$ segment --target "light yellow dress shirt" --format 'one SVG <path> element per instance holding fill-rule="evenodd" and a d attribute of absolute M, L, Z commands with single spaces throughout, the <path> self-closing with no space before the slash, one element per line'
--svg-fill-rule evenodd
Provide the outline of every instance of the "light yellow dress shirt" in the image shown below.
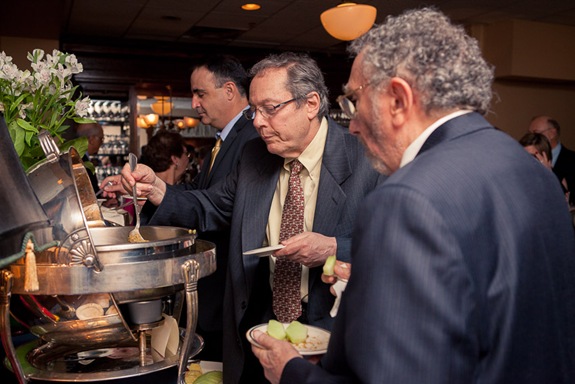
<path fill-rule="evenodd" d="M 327 134 L 328 126 L 327 119 L 323 118 L 318 132 L 314 138 L 298 159 L 303 165 L 300 176 L 304 193 L 304 231 L 313 231 L 313 224 L 316 205 L 322 160 Z M 272 202 L 266 230 L 268 245 L 275 245 L 279 244 L 279 239 L 282 211 L 289 185 L 290 167 L 289 163 L 295 159 L 285 159 L 284 164 L 279 177 Z M 303 301 L 307 302 L 309 271 L 307 267 L 302 266 L 302 272 L 301 295 Z M 275 259 L 272 255 L 270 258 L 270 284 L 273 288 L 273 278 L 275 263 Z"/>

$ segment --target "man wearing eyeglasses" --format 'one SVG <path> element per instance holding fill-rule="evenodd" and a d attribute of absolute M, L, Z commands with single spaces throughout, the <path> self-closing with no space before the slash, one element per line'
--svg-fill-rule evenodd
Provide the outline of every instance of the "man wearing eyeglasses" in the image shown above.
<path fill-rule="evenodd" d="M 252 353 L 245 335 L 249 328 L 274 318 L 300 321 L 330 330 L 334 320 L 329 314 L 334 302 L 328 286 L 321 281 L 321 268 L 329 255 L 336 255 L 339 260 L 350 262 L 351 232 L 359 205 L 366 194 L 385 178 L 373 170 L 365 156 L 361 143 L 344 128 L 327 118 L 329 108 L 328 95 L 321 70 L 309 56 L 290 53 L 269 56 L 251 69 L 250 108 L 245 111 L 244 116 L 252 120 L 261 138 L 246 144 L 237 168 L 222 182 L 206 190 L 181 192 L 166 186 L 141 164 L 133 174 L 126 167 L 122 174 L 126 185 L 137 181 L 138 192 L 159 207 L 149 224 L 179 225 L 205 231 L 231 226 L 230 253 L 224 305 L 224 382 L 229 383 L 243 382 L 250 383 L 265 382 L 262 369 Z M 287 313 L 277 298 L 285 293 L 283 282 L 278 282 L 286 261 L 299 267 L 295 278 L 295 302 Z M 288 200 L 298 200 L 297 216 L 301 218 L 297 234 L 281 239 L 288 220 L 283 217 L 289 189 L 300 191 Z M 280 244 L 284 246 L 269 257 L 241 254 L 246 251 Z M 293 276 L 288 284 L 293 294 Z M 299 174 L 291 174 L 293 168 L 298 168 Z"/>
<path fill-rule="evenodd" d="M 356 55 L 341 103 L 350 120 L 350 131 L 362 138 L 375 168 L 391 176 L 364 199 L 353 237 L 352 268 L 326 352 L 317 366 L 303 357 L 292 345 L 255 330 L 251 335 L 255 341 L 253 349 L 271 383 L 477 384 L 482 383 L 527 384 L 575 383 L 575 238 L 561 189 L 552 174 L 539 164 L 510 137 L 496 129 L 483 118 L 490 104 L 493 71 L 483 58 L 477 42 L 436 9 L 422 8 L 391 17 L 353 42 L 349 50 Z"/>

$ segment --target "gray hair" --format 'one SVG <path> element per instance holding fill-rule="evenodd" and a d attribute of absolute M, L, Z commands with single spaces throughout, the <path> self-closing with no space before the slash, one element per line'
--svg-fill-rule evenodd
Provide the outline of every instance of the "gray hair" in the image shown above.
<path fill-rule="evenodd" d="M 325 84 L 323 75 L 315 60 L 305 54 L 299 54 L 291 52 L 286 52 L 276 55 L 271 55 L 260 61 L 253 66 L 250 71 L 250 76 L 254 77 L 263 72 L 269 69 L 274 69 L 287 68 L 287 81 L 286 88 L 296 100 L 298 107 L 302 105 L 304 100 L 309 93 L 314 92 L 318 92 L 320 99 L 320 106 L 318 114 L 318 119 L 328 115 L 329 109 L 328 90 Z"/>
<path fill-rule="evenodd" d="M 383 85 L 391 78 L 397 76 L 408 82 L 420 95 L 422 104 L 426 113 L 457 108 L 470 109 L 485 114 L 488 110 L 492 96 L 493 69 L 483 58 L 476 40 L 466 34 L 463 28 L 455 25 L 442 13 L 432 8 L 423 8 L 418 10 L 410 10 L 397 17 L 388 16 L 383 24 L 374 28 L 353 42 L 349 47 L 349 51 L 356 55 L 363 51 L 363 75 L 373 84 Z"/>

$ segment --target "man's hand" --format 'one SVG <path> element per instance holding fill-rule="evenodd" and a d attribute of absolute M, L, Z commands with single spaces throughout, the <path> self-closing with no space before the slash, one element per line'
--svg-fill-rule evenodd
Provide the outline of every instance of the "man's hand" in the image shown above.
<path fill-rule="evenodd" d="M 334 275 L 329 276 L 322 274 L 321 278 L 323 282 L 333 285 L 339 280 L 343 280 L 347 281 L 351 275 L 351 264 L 340 261 L 336 261 L 336 264 L 334 268 Z M 335 292 L 331 286 L 330 290 L 333 295 L 337 296 Z"/>
<path fill-rule="evenodd" d="M 329 237 L 313 232 L 304 232 L 287 239 L 281 243 L 286 246 L 274 253 L 274 257 L 287 257 L 290 261 L 297 262 L 309 268 L 320 266 L 324 264 L 328 256 L 336 254 L 337 250 L 337 240 L 333 237 Z"/>
<path fill-rule="evenodd" d="M 124 190 L 131 195 L 132 187 L 135 183 L 138 197 L 144 197 L 154 205 L 159 205 L 162 201 L 166 191 L 166 184 L 158 177 L 156 175 L 150 167 L 138 163 L 134 172 L 131 172 L 128 163 L 123 168 L 121 174 L 122 178 L 121 180 Z"/>
<path fill-rule="evenodd" d="M 252 350 L 254 354 L 259 360 L 264 369 L 265 377 L 273 384 L 280 382 L 282 372 L 287 362 L 296 357 L 303 358 L 289 342 L 278 340 L 262 332 L 255 330 L 253 334 L 254 339 L 262 348 L 252 345 Z"/>

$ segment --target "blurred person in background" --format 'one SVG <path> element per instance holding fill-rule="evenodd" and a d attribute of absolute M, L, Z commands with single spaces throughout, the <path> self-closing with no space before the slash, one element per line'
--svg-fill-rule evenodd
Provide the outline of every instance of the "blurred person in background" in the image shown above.
<path fill-rule="evenodd" d="M 557 177 L 562 183 L 566 184 L 567 191 L 575 190 L 575 152 L 565 147 L 560 140 L 560 126 L 557 120 L 549 116 L 541 115 L 533 118 L 530 123 L 528 131 L 532 133 L 539 133 L 545 135 L 548 139 L 551 145 L 552 151 L 552 168 Z M 570 196 L 570 202 L 571 206 L 575 206 L 575 194 Z"/>
<path fill-rule="evenodd" d="M 148 165 L 163 181 L 170 185 L 174 185 L 180 183 L 188 167 L 190 159 L 185 140 L 179 133 L 170 131 L 164 129 L 157 132 L 142 149 L 142 154 L 139 160 L 140 163 Z"/>
<path fill-rule="evenodd" d="M 96 166 L 99 165 L 99 161 L 90 159 L 90 157 L 97 155 L 104 140 L 104 132 L 102 126 L 98 123 L 95 122 L 91 123 L 82 123 L 74 125 L 74 132 L 77 137 L 86 137 L 88 141 L 88 146 L 87 151 L 83 158 L 83 162 L 90 161 Z M 92 185 L 95 192 L 99 192 L 100 188 L 96 174 L 90 170 L 87 171 Z"/>
<path fill-rule="evenodd" d="M 552 160 L 553 156 L 551 146 L 549 141 L 545 135 L 538 133 L 533 133 L 529 132 L 520 138 L 519 142 L 525 149 L 529 153 L 551 171 L 553 171 Z M 567 188 L 567 184 L 565 179 L 559 181 L 565 195 L 567 202 L 569 203 L 570 194 Z"/>

